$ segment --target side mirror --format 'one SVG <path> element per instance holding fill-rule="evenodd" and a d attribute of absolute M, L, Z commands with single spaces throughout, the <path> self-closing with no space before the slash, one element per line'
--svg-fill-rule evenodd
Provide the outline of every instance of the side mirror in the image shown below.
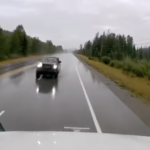
<path fill-rule="evenodd" d="M 60 59 L 59 62 L 60 63 L 61 63 Z"/>

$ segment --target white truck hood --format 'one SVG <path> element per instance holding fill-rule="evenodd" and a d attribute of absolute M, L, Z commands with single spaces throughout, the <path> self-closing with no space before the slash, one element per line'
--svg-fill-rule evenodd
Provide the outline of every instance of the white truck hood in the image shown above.
<path fill-rule="evenodd" d="M 80 133 L 74 132 L 1 132 L 0 135 L 0 149 L 3 150 L 150 150 L 150 137 L 131 136 L 125 135 L 105 134 L 92 133 L 88 133 L 78 132 Z"/>

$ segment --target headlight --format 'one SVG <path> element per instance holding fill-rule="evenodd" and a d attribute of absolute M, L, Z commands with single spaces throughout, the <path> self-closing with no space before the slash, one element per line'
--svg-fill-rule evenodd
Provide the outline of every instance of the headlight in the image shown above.
<path fill-rule="evenodd" d="M 42 67 L 42 63 L 40 63 L 36 66 L 39 68 Z"/>
<path fill-rule="evenodd" d="M 57 65 L 54 65 L 53 68 L 56 69 L 57 69 Z"/>

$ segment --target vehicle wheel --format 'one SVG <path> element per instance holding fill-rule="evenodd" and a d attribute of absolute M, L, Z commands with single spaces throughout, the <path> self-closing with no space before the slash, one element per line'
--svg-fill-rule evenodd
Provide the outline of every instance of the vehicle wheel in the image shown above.
<path fill-rule="evenodd" d="M 54 78 L 57 79 L 58 75 L 58 73 L 54 75 Z"/>
<path fill-rule="evenodd" d="M 40 74 L 38 73 L 36 73 L 36 79 L 39 79 L 40 78 Z"/>

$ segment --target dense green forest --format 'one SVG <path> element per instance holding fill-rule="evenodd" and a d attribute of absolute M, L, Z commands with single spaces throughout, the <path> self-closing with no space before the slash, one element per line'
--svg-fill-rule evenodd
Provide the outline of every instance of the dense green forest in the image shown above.
<path fill-rule="evenodd" d="M 107 56 L 111 57 L 112 59 L 116 59 L 121 60 L 125 57 L 127 56 L 132 58 L 143 59 L 150 59 L 150 47 L 146 48 L 136 48 L 132 37 L 129 34 L 127 37 L 124 35 L 117 35 L 114 33 L 110 33 L 110 31 L 109 30 L 106 34 L 105 32 L 101 35 L 100 36 L 98 32 L 95 37 L 91 42 L 90 40 L 84 43 L 86 44 L 82 45 L 84 46 L 80 45 L 80 49 L 78 52 L 88 56 L 98 57 Z"/>
<path fill-rule="evenodd" d="M 81 43 L 80 48 L 80 49 L 75 51 L 75 53 L 77 53 L 85 55 L 89 57 L 89 59 L 97 58 L 98 60 L 103 62 L 106 64 L 110 65 L 110 66 L 122 69 L 126 72 L 131 72 L 140 77 L 144 77 L 145 76 L 149 78 L 150 80 L 150 47 L 144 48 L 143 47 L 137 48 L 136 47 L 134 43 L 133 39 L 129 34 L 128 36 L 122 35 L 117 35 L 109 31 L 107 32 L 105 34 L 105 32 L 101 35 L 99 35 L 99 33 L 96 34 L 93 40 L 88 40 L 83 46 Z"/>
<path fill-rule="evenodd" d="M 38 37 L 31 37 L 26 34 L 25 30 L 22 25 L 18 25 L 14 31 L 12 32 L 4 30 L 1 27 L 0 30 L 0 61 L 5 60 L 11 58 L 16 58 L 24 56 L 42 54 L 48 54 L 56 52 L 60 52 L 64 50 L 63 49 L 61 45 L 56 46 L 56 45 L 53 44 L 51 40 L 47 40 L 46 42 L 41 41 Z"/>

